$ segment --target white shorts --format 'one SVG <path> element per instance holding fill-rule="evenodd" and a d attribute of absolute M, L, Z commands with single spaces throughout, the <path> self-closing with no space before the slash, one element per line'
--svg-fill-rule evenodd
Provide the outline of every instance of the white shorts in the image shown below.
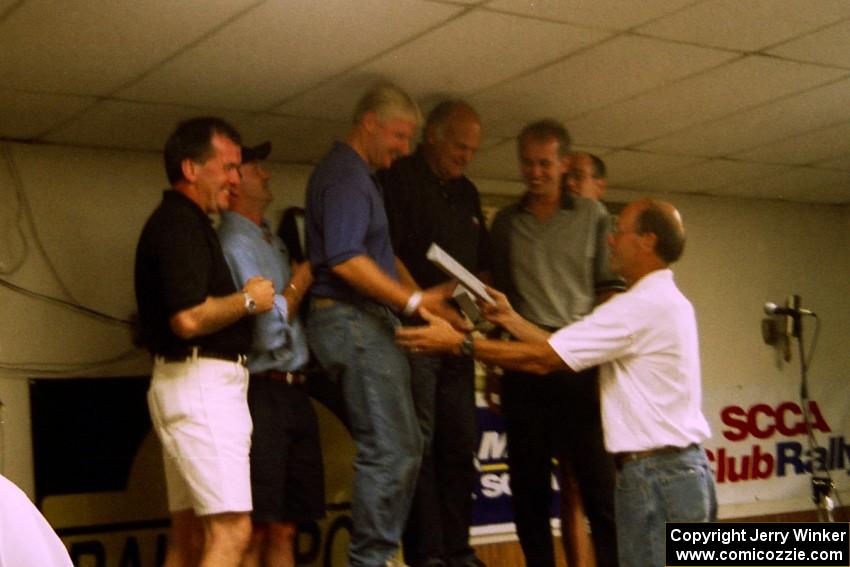
<path fill-rule="evenodd" d="M 252 427 L 247 401 L 248 371 L 242 364 L 217 359 L 193 357 L 181 362 L 167 362 L 156 356 L 147 399 L 154 428 L 163 446 L 164 462 L 169 510 L 173 512 L 191 509 L 199 516 L 231 512 L 250 512 L 252 508 L 249 457 Z"/>

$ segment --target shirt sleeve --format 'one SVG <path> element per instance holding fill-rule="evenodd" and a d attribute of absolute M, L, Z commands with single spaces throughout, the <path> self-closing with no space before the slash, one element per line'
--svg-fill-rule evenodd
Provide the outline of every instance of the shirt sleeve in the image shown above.
<path fill-rule="evenodd" d="M 332 267 L 352 258 L 367 254 L 366 240 L 371 214 L 371 202 L 367 187 L 361 182 L 353 180 L 347 183 L 338 183 L 325 189 L 322 195 L 322 203 L 324 234 L 324 253 L 328 266 Z"/>
<path fill-rule="evenodd" d="M 35 565 L 50 567 L 74 567 L 64 545 L 43 516 L 24 493 L 19 488 L 0 474 L 0 539 L 0 566 L 12 566 Z"/>
<path fill-rule="evenodd" d="M 291 327 L 288 321 L 288 305 L 280 290 L 276 290 L 273 307 L 270 311 L 254 315 L 253 351 L 272 351 L 289 345 L 291 341 Z M 268 269 L 260 259 L 255 243 L 249 237 L 224 233 L 222 237 L 222 247 L 224 255 L 232 274 L 237 288 L 241 289 L 251 277 L 261 275 L 274 279 L 272 274 L 267 273 Z M 285 276 L 284 286 L 288 281 L 288 272 Z"/>
<path fill-rule="evenodd" d="M 553 349 L 571 369 L 578 371 L 629 355 L 634 345 L 634 333 L 628 324 L 628 314 L 618 306 L 621 296 L 617 296 L 596 308 L 591 314 L 551 335 L 548 342 Z"/>

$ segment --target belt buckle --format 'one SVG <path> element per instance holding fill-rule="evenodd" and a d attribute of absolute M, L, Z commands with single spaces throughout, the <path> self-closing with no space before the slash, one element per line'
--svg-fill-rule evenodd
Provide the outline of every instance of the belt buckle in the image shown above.
<path fill-rule="evenodd" d="M 331 306 L 337 303 L 337 300 L 329 297 L 313 297 L 312 300 L 312 307 L 319 309 L 323 309 Z"/>
<path fill-rule="evenodd" d="M 304 375 L 298 372 L 291 372 L 287 371 L 285 380 L 287 384 L 291 386 L 296 385 L 302 385 L 306 382 Z"/>

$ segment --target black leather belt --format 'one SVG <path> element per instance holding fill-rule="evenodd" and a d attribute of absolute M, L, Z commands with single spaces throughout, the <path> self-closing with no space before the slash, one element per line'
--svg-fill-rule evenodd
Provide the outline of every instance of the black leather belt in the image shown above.
<path fill-rule="evenodd" d="M 613 456 L 616 468 L 619 472 L 627 463 L 649 457 L 667 454 L 677 453 L 685 451 L 695 446 L 695 443 L 685 447 L 667 446 L 642 451 L 630 452 L 625 452 L 615 453 Z"/>
<path fill-rule="evenodd" d="M 300 372 L 293 372 L 273 370 L 262 371 L 264 372 L 251 373 L 249 378 L 257 378 L 265 380 L 271 380 L 283 382 L 289 385 L 303 385 L 306 381 L 306 375 Z"/>
<path fill-rule="evenodd" d="M 199 347 L 186 347 L 154 355 L 166 362 L 182 362 L 188 359 L 197 358 L 208 358 L 233 362 L 244 364 L 246 360 L 245 355 L 236 353 L 226 353 L 213 350 L 203 349 Z"/>

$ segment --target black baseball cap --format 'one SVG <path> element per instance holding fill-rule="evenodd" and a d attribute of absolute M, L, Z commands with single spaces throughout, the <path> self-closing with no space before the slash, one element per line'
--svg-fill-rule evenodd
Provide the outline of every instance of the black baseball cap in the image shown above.
<path fill-rule="evenodd" d="M 271 152 L 271 143 L 267 141 L 253 147 L 241 146 L 242 163 L 246 163 L 265 160 Z"/>

